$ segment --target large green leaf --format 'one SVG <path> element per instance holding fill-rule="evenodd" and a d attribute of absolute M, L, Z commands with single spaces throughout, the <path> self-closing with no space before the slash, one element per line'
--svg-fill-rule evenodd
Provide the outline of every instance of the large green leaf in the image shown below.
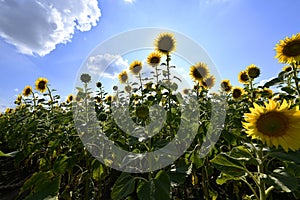
<path fill-rule="evenodd" d="M 59 190 L 60 182 L 60 176 L 56 176 L 51 172 L 36 172 L 26 181 L 20 190 L 20 194 L 21 194 L 26 191 L 29 191 L 29 193 L 26 197 L 25 200 L 35 200 L 40 199 L 38 200 L 48 199 L 57 196 Z"/>
<path fill-rule="evenodd" d="M 161 170 L 161 171 L 158 172 L 155 178 L 147 182 L 142 182 L 139 186 L 137 190 L 137 194 L 139 199 L 142 200 L 153 200 L 162 199 L 166 200 L 170 199 L 170 179 L 166 172 L 165 172 Z"/>
<path fill-rule="evenodd" d="M 268 181 L 278 189 L 288 192 L 296 191 L 299 186 L 299 184 L 297 178 L 284 170 L 280 169 L 276 169 L 278 170 L 274 170 L 274 171 L 272 174 L 268 175 Z"/>
<path fill-rule="evenodd" d="M 218 177 L 216 181 L 217 184 L 220 185 L 221 185 L 227 182 L 227 181 L 234 180 L 240 180 L 238 179 L 240 178 L 236 177 L 223 173 L 221 173 Z"/>
<path fill-rule="evenodd" d="M 294 151 L 285 152 L 280 151 L 276 152 L 273 152 L 269 153 L 269 157 L 270 156 L 274 158 L 276 158 L 282 161 L 290 161 L 294 162 L 298 164 L 300 164 L 300 151 L 292 152 Z"/>
<path fill-rule="evenodd" d="M 242 163 L 242 161 L 237 158 L 232 157 L 224 153 L 222 153 L 218 155 L 213 159 L 211 160 L 212 164 L 220 171 L 233 176 L 241 176 L 245 175 L 245 169 Z"/>
<path fill-rule="evenodd" d="M 122 173 L 117 180 L 114 185 L 112 189 L 111 198 L 114 200 L 118 200 L 122 199 L 126 197 L 130 194 L 134 192 L 135 186 L 135 179 L 130 174 L 126 173 Z"/>
<path fill-rule="evenodd" d="M 62 155 L 58 157 L 55 161 L 53 168 L 54 173 L 59 174 L 61 175 L 65 173 L 68 167 L 68 157 L 66 155 Z"/>

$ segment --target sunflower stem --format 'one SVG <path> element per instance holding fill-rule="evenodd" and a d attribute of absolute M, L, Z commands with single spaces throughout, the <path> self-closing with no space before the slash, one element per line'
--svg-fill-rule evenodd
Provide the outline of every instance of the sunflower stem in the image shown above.
<path fill-rule="evenodd" d="M 169 111 L 171 114 L 171 95 L 170 80 L 170 63 L 169 63 L 171 59 L 169 54 L 168 52 L 166 61 L 167 63 L 167 81 L 169 94 L 168 94 L 169 96 L 168 101 Z"/>
<path fill-rule="evenodd" d="M 46 87 L 48 91 L 51 102 L 51 110 L 53 110 L 53 103 L 54 103 L 51 91 L 49 87 L 48 86 L 47 84 Z"/>
<path fill-rule="evenodd" d="M 258 166 L 258 176 L 259 190 L 260 200 L 266 200 L 267 195 L 266 194 L 265 183 L 263 179 L 262 178 L 263 173 L 264 175 L 264 170 L 263 157 L 263 153 L 262 146 L 257 153 L 257 157 L 260 161 L 260 164 Z"/>
<path fill-rule="evenodd" d="M 296 64 L 292 64 L 293 72 L 293 76 L 295 83 L 298 95 L 298 99 L 300 96 L 300 91 L 298 79 L 297 69 L 297 65 Z"/>
<path fill-rule="evenodd" d="M 139 79 L 141 86 L 141 90 L 142 102 L 143 102 L 144 97 L 143 92 L 143 88 L 141 75 L 139 72 Z"/>
<path fill-rule="evenodd" d="M 249 184 L 245 178 L 241 178 L 241 180 L 245 182 L 251 190 L 253 193 L 256 199 L 259 199 L 259 197 L 256 192 L 254 188 L 252 187 L 250 183 Z"/>

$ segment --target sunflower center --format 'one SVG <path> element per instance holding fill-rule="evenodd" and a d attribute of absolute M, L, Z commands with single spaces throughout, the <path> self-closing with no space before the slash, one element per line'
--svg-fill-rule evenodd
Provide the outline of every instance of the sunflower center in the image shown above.
<path fill-rule="evenodd" d="M 289 124 L 289 122 L 285 115 L 283 113 L 277 112 L 268 112 L 268 113 L 261 115 L 258 119 L 256 124 L 258 131 L 259 131 L 264 134 L 270 136 L 278 136 L 283 135 L 287 132 Z"/>
<path fill-rule="evenodd" d="M 44 81 L 40 81 L 38 84 L 38 88 L 42 90 L 44 90 L 46 87 L 46 82 Z"/>
<path fill-rule="evenodd" d="M 300 41 L 296 40 L 298 41 L 293 41 L 285 45 L 283 49 L 283 53 L 287 56 L 296 56 L 300 55 Z"/>
<path fill-rule="evenodd" d="M 150 61 L 150 63 L 154 64 L 158 64 L 160 61 L 161 60 L 157 57 L 152 57 Z"/>
<path fill-rule="evenodd" d="M 171 51 L 173 49 L 174 43 L 173 45 L 173 41 L 172 39 L 168 37 L 165 37 L 163 38 L 159 41 L 158 46 L 159 50 L 163 52 L 167 52 L 166 53 Z"/>

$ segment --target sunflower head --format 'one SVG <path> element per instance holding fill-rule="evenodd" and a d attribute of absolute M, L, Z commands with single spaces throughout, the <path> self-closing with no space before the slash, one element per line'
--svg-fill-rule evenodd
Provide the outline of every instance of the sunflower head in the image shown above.
<path fill-rule="evenodd" d="M 260 73 L 260 70 L 256 65 L 252 64 L 250 65 L 246 68 L 246 71 L 249 77 L 253 79 L 259 77 Z"/>
<path fill-rule="evenodd" d="M 286 65 L 288 66 L 284 66 L 282 69 L 282 71 L 287 72 L 293 71 L 292 70 L 292 66 Z"/>
<path fill-rule="evenodd" d="M 149 54 L 147 58 L 147 62 L 150 66 L 154 67 L 158 66 L 161 60 L 161 53 L 160 53 L 156 51 L 157 52 L 153 52 Z"/>
<path fill-rule="evenodd" d="M 22 94 L 24 94 L 22 95 L 26 97 L 29 96 L 32 92 L 32 87 L 28 85 L 26 87 L 25 85 L 25 89 L 24 87 Z"/>
<path fill-rule="evenodd" d="M 132 89 L 130 85 L 126 85 L 124 88 L 124 90 L 128 93 L 130 93 Z"/>
<path fill-rule="evenodd" d="M 273 91 L 269 88 L 263 88 L 262 93 L 262 95 L 268 98 L 272 98 L 273 94 Z"/>
<path fill-rule="evenodd" d="M 161 33 L 155 41 L 155 46 L 157 51 L 163 54 L 168 54 L 175 50 L 176 46 L 176 42 L 173 34 L 169 33 Z"/>
<path fill-rule="evenodd" d="M 241 98 L 244 93 L 244 90 L 240 87 L 236 86 L 232 88 L 232 96 L 234 100 L 238 100 L 241 99 Z"/>
<path fill-rule="evenodd" d="M 190 76 L 194 81 L 198 81 L 199 82 L 203 80 L 204 79 L 209 76 L 209 70 L 207 64 L 202 62 L 199 62 L 194 65 L 190 67 Z"/>
<path fill-rule="evenodd" d="M 101 88 L 102 87 L 102 83 L 101 82 L 97 82 L 96 85 L 96 87 Z"/>
<path fill-rule="evenodd" d="M 35 83 L 35 86 L 36 90 L 41 91 L 39 92 L 44 93 L 47 89 L 47 87 L 48 79 L 44 78 L 40 77 L 42 78 L 38 78 Z"/>
<path fill-rule="evenodd" d="M 140 72 L 142 68 L 142 62 L 135 60 L 137 61 L 133 61 L 130 65 L 129 69 L 131 72 L 132 73 L 135 75 L 138 75 Z"/>
<path fill-rule="evenodd" d="M 91 76 L 89 74 L 85 73 L 83 73 L 82 75 L 81 73 L 80 79 L 83 83 L 87 83 L 91 81 Z"/>
<path fill-rule="evenodd" d="M 292 37 L 287 37 L 283 40 L 280 40 L 278 44 L 277 43 L 275 47 L 276 53 L 275 58 L 277 58 L 280 63 L 288 63 L 290 64 L 300 61 L 300 33 L 299 33 L 295 35 L 292 35 Z"/>
<path fill-rule="evenodd" d="M 201 85 L 206 89 L 210 89 L 214 86 L 215 82 L 215 77 L 214 76 L 210 76 L 201 81 Z"/>
<path fill-rule="evenodd" d="M 249 77 L 247 71 L 241 71 L 238 76 L 238 81 L 243 84 L 249 84 Z"/>
<path fill-rule="evenodd" d="M 98 104 L 102 102 L 102 99 L 98 96 L 95 97 L 95 102 L 98 103 Z"/>
<path fill-rule="evenodd" d="M 226 79 L 222 81 L 220 85 L 222 91 L 224 91 L 228 93 L 231 91 L 232 87 L 230 81 L 231 80 Z"/>
<path fill-rule="evenodd" d="M 70 94 L 71 95 L 68 95 L 66 102 L 69 103 L 71 103 L 74 99 L 74 95 Z"/>
<path fill-rule="evenodd" d="M 15 102 L 15 104 L 20 105 L 21 103 L 22 97 L 23 96 L 19 94 L 16 99 Z"/>
<path fill-rule="evenodd" d="M 254 103 L 254 108 L 250 108 L 250 113 L 245 113 L 245 122 L 243 122 L 243 126 L 246 130 L 246 133 L 253 138 L 257 138 L 271 147 L 275 146 L 277 149 L 279 145 L 282 146 L 285 151 L 292 150 L 298 150 L 300 147 L 300 134 L 299 136 L 300 128 L 300 114 L 299 107 L 295 107 L 292 109 L 290 109 L 290 105 L 285 99 L 281 104 L 273 100 L 269 99 L 268 103 L 263 106 Z"/>
<path fill-rule="evenodd" d="M 136 109 L 136 113 L 137 117 L 138 117 L 142 119 L 147 119 L 145 118 L 149 117 L 149 108 L 147 106 L 141 105 L 143 106 L 138 106 Z"/>
<path fill-rule="evenodd" d="M 11 108 L 6 108 L 6 109 L 5 113 L 8 114 L 9 114 L 13 113 L 13 109 Z"/>
<path fill-rule="evenodd" d="M 128 80 L 128 75 L 126 70 L 125 70 L 121 72 L 118 76 L 120 83 L 126 83 Z"/>
<path fill-rule="evenodd" d="M 112 95 L 108 95 L 106 98 L 106 99 L 107 102 L 111 102 L 113 100 L 113 96 Z"/>

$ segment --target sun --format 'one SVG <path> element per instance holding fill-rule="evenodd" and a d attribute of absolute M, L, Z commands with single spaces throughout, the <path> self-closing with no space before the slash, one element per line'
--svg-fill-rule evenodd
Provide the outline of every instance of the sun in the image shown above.
<path fill-rule="evenodd" d="M 298 105 L 292 109 L 290 109 L 291 104 L 289 104 L 285 99 L 281 104 L 270 99 L 268 100 L 270 101 L 263 106 L 254 103 L 254 108 L 250 108 L 250 113 L 245 113 L 245 122 L 243 122 L 243 126 L 245 129 L 247 134 L 254 139 L 258 139 L 265 143 L 270 147 L 275 146 L 277 149 L 279 145 L 287 152 L 289 149 L 294 150 L 298 150 L 300 147 L 300 113 Z"/>
<path fill-rule="evenodd" d="M 299 33 L 295 35 L 292 35 L 292 37 L 287 37 L 283 40 L 280 40 L 278 44 L 277 43 L 275 49 L 276 51 L 275 59 L 276 57 L 280 63 L 286 63 L 290 64 L 300 61 L 300 33 Z"/>

